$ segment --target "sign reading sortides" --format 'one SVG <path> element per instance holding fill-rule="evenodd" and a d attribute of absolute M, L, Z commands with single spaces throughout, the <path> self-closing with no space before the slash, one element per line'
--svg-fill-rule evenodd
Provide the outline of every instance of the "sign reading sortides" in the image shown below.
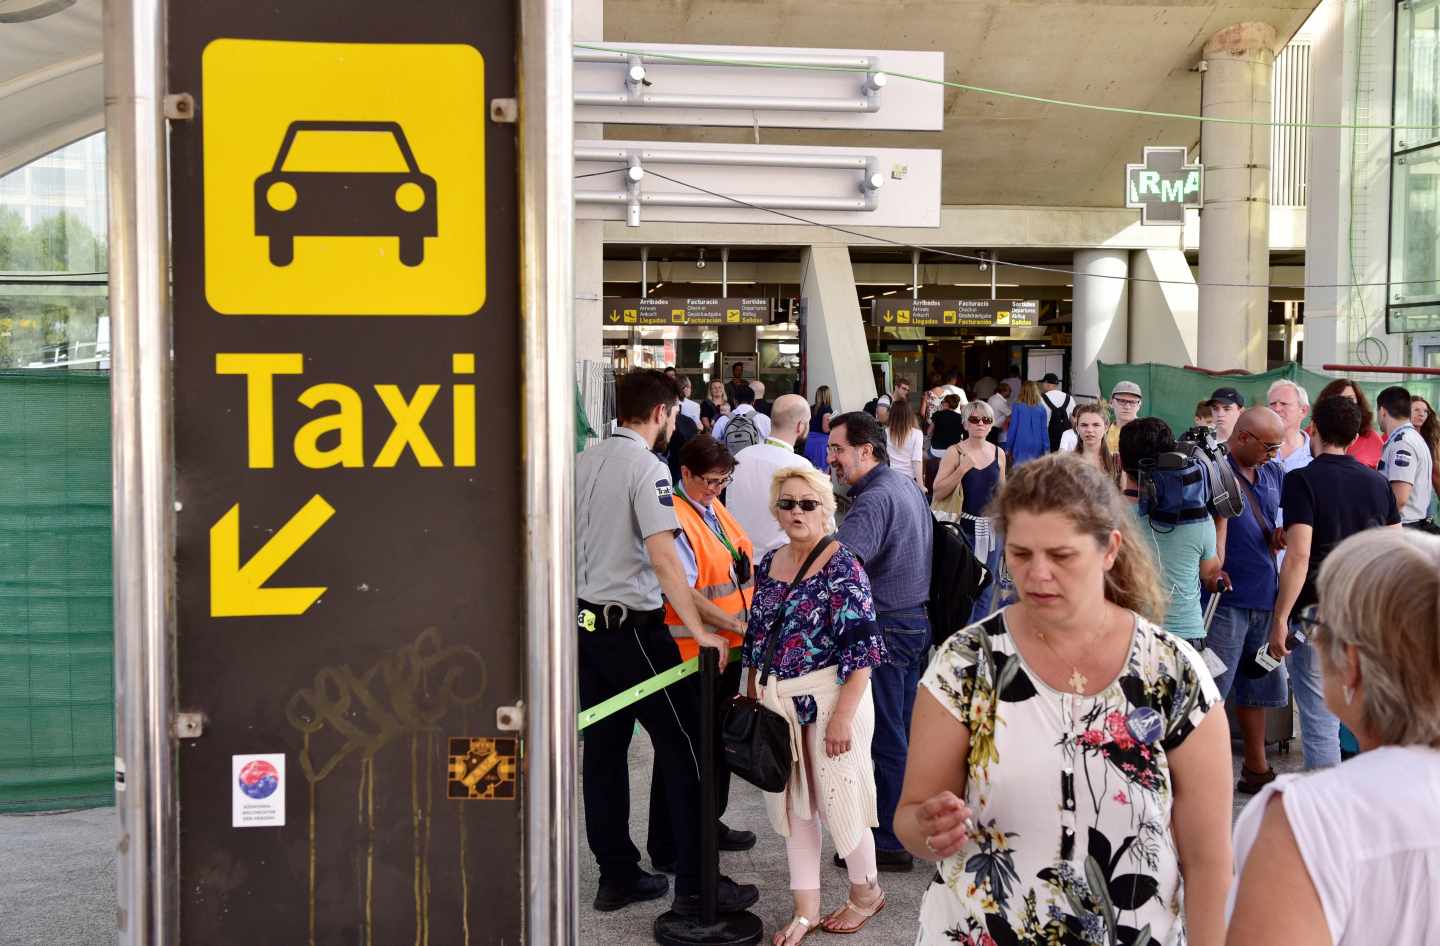
<path fill-rule="evenodd" d="M 607 327 L 686 325 L 709 326 L 740 325 L 756 326 L 770 324 L 773 302 L 769 298 L 694 298 L 678 299 L 656 298 L 606 299 L 604 323 Z"/>
<path fill-rule="evenodd" d="M 879 326 L 914 327 L 964 327 L 987 328 L 1033 327 L 1039 322 L 1039 302 L 1035 300 L 913 299 L 877 299 L 872 302 L 871 324 Z"/>

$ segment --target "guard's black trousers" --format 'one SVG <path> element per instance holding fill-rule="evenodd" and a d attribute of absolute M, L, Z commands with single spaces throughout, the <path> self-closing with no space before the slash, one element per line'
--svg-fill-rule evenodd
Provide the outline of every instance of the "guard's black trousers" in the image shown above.
<path fill-rule="evenodd" d="M 715 722 L 716 730 L 714 767 L 716 791 L 716 824 L 726 810 L 731 779 L 731 773 L 724 759 L 723 744 L 719 737 L 719 728 L 727 710 L 740 688 L 742 667 L 739 655 L 734 655 L 717 681 L 716 689 Z M 652 774 L 647 850 L 653 864 L 665 864 L 675 861 L 676 847 L 668 816 L 671 803 L 662 763 L 657 755 Z M 699 678 L 688 678 L 686 682 L 693 682 Z M 696 746 L 700 745 L 697 731 Z"/>
<path fill-rule="evenodd" d="M 630 806 L 628 749 L 637 719 L 653 742 L 656 764 L 663 772 L 670 828 L 673 835 L 676 864 L 676 895 L 699 894 L 700 827 L 699 701 L 697 679 L 693 675 L 594 724 L 585 729 L 582 772 L 587 838 L 599 866 L 601 881 L 626 882 L 638 875 L 640 856 L 629 834 Z M 601 615 L 594 631 L 578 630 L 579 695 L 582 708 L 588 708 L 682 662 L 664 620 L 663 610 L 629 614 L 625 620 L 606 626 L 601 607 L 581 600 L 580 607 Z M 613 607 L 610 617 L 619 619 Z"/>

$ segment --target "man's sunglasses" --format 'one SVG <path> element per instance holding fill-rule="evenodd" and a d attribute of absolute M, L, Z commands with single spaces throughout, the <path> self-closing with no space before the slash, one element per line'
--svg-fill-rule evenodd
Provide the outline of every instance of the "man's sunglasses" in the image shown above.
<path fill-rule="evenodd" d="M 968 418 L 968 422 L 974 424 L 988 425 L 993 423 L 992 419 L 977 415 Z"/>
<path fill-rule="evenodd" d="M 776 507 L 781 510 L 786 511 L 794 510 L 798 506 L 803 512 L 812 512 L 821 507 L 820 501 L 812 499 L 806 499 L 798 500 L 785 498 L 776 500 Z"/>
<path fill-rule="evenodd" d="M 1294 618 L 1295 622 L 1299 625 L 1307 638 L 1311 641 L 1316 641 L 1320 635 L 1329 634 L 1329 626 L 1317 619 L 1318 611 L 1318 606 L 1313 604 L 1302 609 Z"/>

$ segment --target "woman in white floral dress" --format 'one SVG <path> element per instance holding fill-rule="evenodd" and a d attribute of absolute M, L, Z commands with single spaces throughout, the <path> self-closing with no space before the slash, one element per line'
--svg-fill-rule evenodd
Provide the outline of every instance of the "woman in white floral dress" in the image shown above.
<path fill-rule="evenodd" d="M 1017 468 L 994 507 L 1019 601 L 954 635 L 939 650 L 925 675 L 914 713 L 911 743 L 926 750 L 911 753 L 894 829 L 911 853 L 941 863 L 922 904 L 918 946 L 1220 946 L 1224 937 L 1224 900 L 1232 869 L 1230 841 L 1231 767 L 1227 725 L 1211 675 L 1190 645 L 1158 628 L 1164 607 L 1155 566 L 1115 488 L 1100 471 L 1070 455 L 1052 455 Z"/>

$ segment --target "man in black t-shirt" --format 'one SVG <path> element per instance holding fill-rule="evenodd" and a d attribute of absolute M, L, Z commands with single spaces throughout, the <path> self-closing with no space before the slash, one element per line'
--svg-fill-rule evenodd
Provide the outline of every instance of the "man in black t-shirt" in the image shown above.
<path fill-rule="evenodd" d="M 1359 434 L 1362 414 L 1358 405 L 1344 396 L 1329 396 L 1315 405 L 1312 414 L 1319 450 L 1310 465 L 1286 474 L 1282 491 L 1286 544 L 1269 644 L 1271 655 L 1286 658 L 1300 719 L 1305 768 L 1310 769 L 1339 764 L 1339 722 L 1325 705 L 1318 656 L 1309 642 L 1290 651 L 1285 644 L 1295 616 L 1317 600 L 1316 577 L 1326 556 L 1345 538 L 1367 529 L 1382 526 L 1399 526 L 1400 516 L 1395 497 L 1384 477 L 1346 454 L 1346 450 Z"/>

